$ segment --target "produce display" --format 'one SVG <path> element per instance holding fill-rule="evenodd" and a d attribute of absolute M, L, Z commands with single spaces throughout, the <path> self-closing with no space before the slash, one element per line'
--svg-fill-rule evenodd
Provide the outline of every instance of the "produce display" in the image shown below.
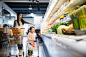
<path fill-rule="evenodd" d="M 65 9 L 65 7 L 69 5 L 70 1 L 71 0 L 67 0 L 67 2 L 66 2 L 61 6 L 57 12 L 57 15 Z"/>
<path fill-rule="evenodd" d="M 54 23 L 52 23 L 50 25 L 53 25 L 49 27 L 49 28 L 46 33 L 51 33 L 51 32 L 55 32 L 56 34 L 58 33 L 58 34 L 64 34 L 65 33 L 65 34 L 71 34 L 71 35 L 75 35 L 76 34 L 76 35 L 85 35 L 86 34 L 86 5 L 81 6 L 81 5 L 77 5 L 73 8 L 73 7 L 69 7 L 69 9 L 66 10 L 65 8 L 67 8 L 67 4 L 69 6 L 72 4 L 70 2 L 71 0 L 67 0 L 67 2 L 64 3 L 61 7 L 58 9 L 57 14 L 58 16 L 57 16 L 58 17 L 57 20 L 55 19 L 55 20 L 53 20 Z M 71 22 L 71 24 L 68 23 Z M 55 24 L 56 22 L 57 24 Z M 51 29 L 50 31 L 49 29 Z M 50 28 L 50 27 L 52 27 Z M 58 32 L 56 33 L 56 32 Z M 69 3 L 70 3 L 70 4 Z M 56 14 L 56 13 L 55 14 Z M 66 22 L 66 23 L 65 22 Z M 78 33 L 77 33 L 78 32 Z"/>
<path fill-rule="evenodd" d="M 79 19 L 76 17 L 75 16 L 79 15 L 77 13 L 75 13 L 71 15 L 73 25 L 74 29 L 78 29 L 81 28 L 79 27 Z M 75 17 L 75 18 L 74 17 Z"/>
<path fill-rule="evenodd" d="M 86 13 L 86 6 L 82 6 L 84 7 L 81 7 L 79 13 L 80 11 L 79 15 L 79 19 L 80 29 L 86 29 L 86 15 L 85 17 Z"/>
<path fill-rule="evenodd" d="M 70 15 L 72 19 L 74 29 L 86 29 L 86 5 L 83 6 L 76 10 L 72 13 Z"/>
<path fill-rule="evenodd" d="M 60 25 L 62 25 L 69 26 L 68 22 L 64 23 L 60 23 L 54 24 L 51 28 L 52 32 L 55 32 Z"/>
<path fill-rule="evenodd" d="M 57 28 L 57 33 L 59 34 L 63 34 L 62 29 L 66 27 L 67 29 L 68 27 L 69 26 L 61 25 Z"/>
<path fill-rule="evenodd" d="M 74 33 L 75 32 L 71 30 L 73 30 L 73 24 L 71 24 L 67 27 L 63 27 L 63 29 L 62 27 L 63 33 L 70 34 Z"/>

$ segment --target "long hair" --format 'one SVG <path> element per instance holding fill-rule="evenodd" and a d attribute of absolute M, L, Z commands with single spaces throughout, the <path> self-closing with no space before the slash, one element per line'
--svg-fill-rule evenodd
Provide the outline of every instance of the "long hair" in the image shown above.
<path fill-rule="evenodd" d="M 17 13 L 17 22 L 20 27 L 19 20 L 19 15 L 23 13 Z M 22 17 L 21 21 L 23 25 L 24 23 L 24 21 Z"/>

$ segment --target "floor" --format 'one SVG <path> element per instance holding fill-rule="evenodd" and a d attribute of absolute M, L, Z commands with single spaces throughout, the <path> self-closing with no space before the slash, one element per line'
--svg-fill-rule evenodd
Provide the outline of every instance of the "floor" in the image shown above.
<path fill-rule="evenodd" d="M 7 57 L 9 55 L 9 52 L 11 52 L 11 55 L 18 55 L 19 54 L 19 51 L 17 45 L 15 44 L 10 45 L 10 48 L 7 47 L 4 47 L 4 48 L 0 48 L 0 57 Z M 27 41 L 27 37 L 23 37 L 23 49 L 22 52 L 24 52 L 24 56 L 23 55 L 22 56 L 18 56 L 18 57 L 26 57 L 27 56 L 30 57 L 30 56 L 28 56 L 28 53 L 26 53 L 26 52 L 28 48 L 25 47 L 27 46 L 27 42 L 26 42 Z M 43 46 L 42 46 L 42 43 L 40 43 L 38 46 L 39 46 L 39 57 L 46 57 L 44 52 L 44 53 Z M 33 55 L 31 57 L 37 57 L 38 56 L 38 47 L 35 48 L 35 50 L 33 51 Z M 16 57 L 16 56 L 11 56 L 11 57 Z M 22 54 L 23 54 L 23 53 Z"/>

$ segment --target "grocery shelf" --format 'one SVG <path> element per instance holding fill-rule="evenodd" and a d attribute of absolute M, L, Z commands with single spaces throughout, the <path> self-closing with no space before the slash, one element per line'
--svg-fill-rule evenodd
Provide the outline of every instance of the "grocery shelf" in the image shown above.
<path fill-rule="evenodd" d="M 51 12 L 55 6 L 58 1 L 59 0 L 51 0 L 49 3 L 45 16 L 44 15 L 44 20 L 46 20 L 49 16 Z"/>
<path fill-rule="evenodd" d="M 57 35 L 53 34 L 47 34 L 43 33 L 43 35 L 50 37 L 62 37 L 63 38 L 75 40 L 75 41 L 83 39 L 83 40 L 86 39 L 86 35 L 74 36 L 76 35 L 63 35 L 55 34 Z"/>
<path fill-rule="evenodd" d="M 82 54 L 86 56 L 86 35 L 79 36 L 69 35 L 62 35 L 56 34 L 58 35 L 50 34 L 41 34 L 46 36 L 44 37 L 51 37 L 52 39 L 53 41 L 53 39 L 57 39 L 60 43 L 59 46 L 62 46 L 63 44 L 67 46 L 68 48 L 66 49 L 70 49 L 71 47 L 71 49 L 76 51 L 80 53 L 81 54 Z M 79 40 L 82 39 L 84 40 Z M 64 46 L 63 48 L 65 48 Z M 54 41 L 55 41 L 56 40 L 54 40 Z M 80 41 L 77 41 L 78 40 Z M 57 43 L 58 45 L 58 42 Z"/>
<path fill-rule="evenodd" d="M 63 1 L 63 0 L 55 0 L 55 2 L 54 3 L 49 4 L 48 8 L 47 8 L 47 12 L 46 11 L 45 18 L 44 18 L 45 20 L 48 21 L 50 17 L 52 17 L 52 16 L 60 7 L 64 2 L 66 2 L 66 0 Z M 54 5 L 53 8 L 52 8 L 52 5 Z M 50 9 L 51 7 L 52 9 Z M 49 11 L 51 11 L 49 12 Z M 48 14 L 48 13 L 50 13 Z M 46 16 L 48 16 L 46 17 Z M 51 2 L 51 1 L 50 2 Z M 52 2 L 53 2 L 53 1 Z"/>
<path fill-rule="evenodd" d="M 59 39 L 61 42 L 70 47 L 74 50 L 80 53 L 81 53 L 86 56 L 86 43 L 85 45 L 86 41 L 81 41 L 77 42 L 79 41 L 74 41 L 73 39 L 69 39 L 61 37 L 60 38 L 62 39 Z M 55 38 L 58 39 L 58 37 Z"/>
<path fill-rule="evenodd" d="M 75 7 L 79 5 L 80 5 L 86 1 L 84 0 L 77 0 L 79 1 L 75 0 L 73 0 L 69 3 L 70 4 L 66 6 L 64 10 L 60 12 L 57 16 L 53 16 L 54 17 L 49 20 L 52 21 L 56 19 L 60 18 L 60 16 L 61 16 L 65 13 L 69 11 Z M 55 15 L 57 13 L 53 14 Z"/>
<path fill-rule="evenodd" d="M 57 12 L 56 14 L 54 13 L 58 11 L 58 10 L 64 2 L 68 1 L 66 0 L 59 0 L 58 2 L 53 9 L 50 14 L 49 17 L 51 17 L 55 14 L 56 16 Z"/>

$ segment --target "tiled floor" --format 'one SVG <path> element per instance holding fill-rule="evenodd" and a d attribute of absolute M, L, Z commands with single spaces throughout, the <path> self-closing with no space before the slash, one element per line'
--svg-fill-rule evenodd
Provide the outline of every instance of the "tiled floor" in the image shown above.
<path fill-rule="evenodd" d="M 9 52 L 11 51 L 11 54 L 16 55 L 17 54 L 18 55 L 19 54 L 19 51 L 17 45 L 15 44 L 15 45 L 10 45 L 11 46 L 11 48 L 7 48 L 6 46 L 5 48 L 2 49 L 2 48 L 0 48 L 0 57 L 7 57 L 8 54 L 9 54 Z M 26 44 L 28 43 L 26 41 L 27 41 L 27 37 L 23 37 L 23 50 L 22 50 L 22 53 L 24 51 L 24 56 L 21 56 L 21 57 L 26 57 L 26 52 L 27 50 L 26 50 L 26 47 L 27 45 Z M 43 47 L 41 43 L 39 44 L 39 57 L 45 57 L 44 50 L 43 50 Z M 33 56 L 31 56 L 31 57 L 37 57 L 38 56 L 38 50 L 37 50 L 37 47 L 36 50 L 33 51 Z M 11 57 L 15 57 L 15 56 L 11 56 Z M 30 56 L 29 57 L 30 57 Z"/>

